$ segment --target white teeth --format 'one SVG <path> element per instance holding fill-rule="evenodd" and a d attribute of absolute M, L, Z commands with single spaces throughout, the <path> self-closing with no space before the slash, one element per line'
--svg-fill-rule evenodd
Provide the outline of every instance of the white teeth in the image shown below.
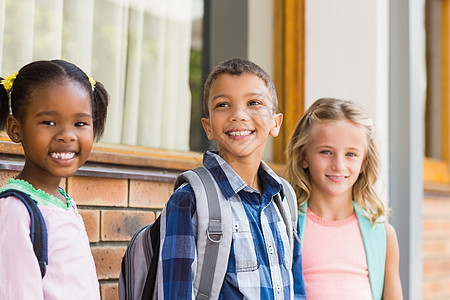
<path fill-rule="evenodd" d="M 335 176 L 329 175 L 329 179 L 330 178 L 338 180 L 342 180 L 346 178 L 346 176 Z"/>
<path fill-rule="evenodd" d="M 251 134 L 252 131 L 232 131 L 234 132 L 229 132 L 229 135 L 232 136 L 242 136 Z"/>
<path fill-rule="evenodd" d="M 72 158 L 76 155 L 75 154 L 74 152 L 54 152 L 50 153 L 50 155 L 52 158 L 59 159 L 67 160 Z"/>

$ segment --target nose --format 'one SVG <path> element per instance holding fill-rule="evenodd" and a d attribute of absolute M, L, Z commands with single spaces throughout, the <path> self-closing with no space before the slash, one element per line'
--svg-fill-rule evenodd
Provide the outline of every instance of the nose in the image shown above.
<path fill-rule="evenodd" d="M 249 119 L 249 115 L 246 109 L 248 107 L 239 106 L 235 106 L 232 111 L 232 113 L 230 116 L 231 121 L 245 121 Z"/>
<path fill-rule="evenodd" d="M 334 170 L 340 171 L 345 169 L 345 165 L 344 158 L 340 156 L 336 155 L 333 159 L 332 164 L 333 171 Z"/>
<path fill-rule="evenodd" d="M 75 141 L 77 136 L 72 128 L 65 127 L 61 127 L 61 129 L 60 129 L 55 137 L 57 141 L 61 141 L 66 143 Z"/>

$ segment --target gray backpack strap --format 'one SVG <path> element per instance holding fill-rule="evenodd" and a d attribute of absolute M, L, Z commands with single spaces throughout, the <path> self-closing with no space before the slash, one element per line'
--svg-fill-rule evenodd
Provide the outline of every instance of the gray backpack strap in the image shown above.
<path fill-rule="evenodd" d="M 197 241 L 197 268 L 194 280 L 194 293 L 197 299 L 218 299 L 225 275 L 228 264 L 228 260 L 232 237 L 231 205 L 224 197 L 211 174 L 204 166 L 182 173 L 178 178 L 175 186 L 179 186 L 184 182 L 188 182 L 195 194 L 196 200 L 198 224 Z"/>
<path fill-rule="evenodd" d="M 207 238 L 202 271 L 200 278 L 200 282 L 196 299 L 200 300 L 209 299 L 211 292 L 218 256 L 219 246 L 223 236 L 222 227 L 222 219 L 218 192 L 214 184 L 213 179 L 209 172 L 204 167 L 200 167 L 193 170 L 200 178 L 205 189 L 208 205 L 209 217 L 209 221 L 207 233 Z"/>
<path fill-rule="evenodd" d="M 292 227 L 292 233 L 294 238 L 301 244 L 301 241 L 298 235 L 297 229 L 298 219 L 298 206 L 297 202 L 296 195 L 291 185 L 283 178 L 279 177 L 283 186 L 283 188 L 286 200 L 289 207 L 290 214 Z"/>

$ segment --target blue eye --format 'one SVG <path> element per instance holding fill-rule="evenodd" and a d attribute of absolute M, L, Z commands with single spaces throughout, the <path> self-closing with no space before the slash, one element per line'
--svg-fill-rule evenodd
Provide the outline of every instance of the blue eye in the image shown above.
<path fill-rule="evenodd" d="M 351 157 L 355 157 L 358 156 L 354 153 L 347 153 L 347 156 Z"/>
<path fill-rule="evenodd" d="M 329 155 L 332 153 L 328 150 L 323 150 L 319 152 L 322 154 Z"/>
<path fill-rule="evenodd" d="M 251 106 L 260 105 L 261 103 L 261 101 L 257 100 L 251 100 L 248 105 Z"/>

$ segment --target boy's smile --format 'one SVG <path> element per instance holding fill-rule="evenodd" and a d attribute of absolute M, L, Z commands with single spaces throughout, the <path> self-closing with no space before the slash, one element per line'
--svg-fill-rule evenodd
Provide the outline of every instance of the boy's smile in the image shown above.
<path fill-rule="evenodd" d="M 202 119 L 202 123 L 209 140 L 216 140 L 218 145 L 220 156 L 229 162 L 239 157 L 246 157 L 256 155 L 261 159 L 269 135 L 277 136 L 279 131 L 282 120 L 282 114 L 275 114 L 273 105 L 274 105 L 268 89 L 263 80 L 254 75 L 244 73 L 241 75 L 233 75 L 225 74 L 221 75 L 212 83 L 208 99 L 209 109 L 209 118 Z"/>

